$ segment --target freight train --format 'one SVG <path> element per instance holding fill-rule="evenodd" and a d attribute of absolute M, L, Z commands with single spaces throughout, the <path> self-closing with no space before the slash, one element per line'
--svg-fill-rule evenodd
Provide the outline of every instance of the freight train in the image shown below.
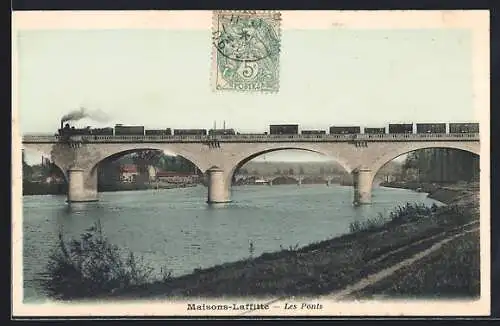
<path fill-rule="evenodd" d="M 385 134 L 386 132 L 386 128 L 384 127 L 368 127 L 364 128 L 364 133 L 367 134 Z"/>
<path fill-rule="evenodd" d="M 118 124 L 114 127 L 98 128 L 78 128 L 72 127 L 67 123 L 63 126 L 61 122 L 61 127 L 56 135 L 62 136 L 83 135 L 108 136 L 196 136 L 224 136 L 241 134 L 233 129 L 173 129 L 169 128 L 161 129 L 147 129 L 143 126 L 135 126 Z M 417 123 L 414 131 L 414 123 L 404 123 L 400 124 L 389 124 L 388 129 L 384 127 L 367 127 L 363 129 L 363 134 L 408 134 L 415 133 L 419 134 L 426 133 L 446 133 L 446 123 Z M 257 135 L 296 135 L 300 134 L 307 135 L 327 135 L 327 130 L 305 130 L 299 131 L 299 124 L 274 124 L 269 126 L 269 131 Z M 449 123 L 449 133 L 479 133 L 479 123 Z M 331 126 L 329 129 L 329 134 L 334 135 L 349 135 L 361 134 L 361 126 Z"/>
<path fill-rule="evenodd" d="M 449 133 L 479 133 L 479 124 L 477 123 L 450 123 L 449 126 Z"/>

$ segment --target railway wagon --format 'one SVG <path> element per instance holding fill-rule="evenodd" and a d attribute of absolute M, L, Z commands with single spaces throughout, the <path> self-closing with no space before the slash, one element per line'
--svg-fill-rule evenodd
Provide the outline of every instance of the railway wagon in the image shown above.
<path fill-rule="evenodd" d="M 145 135 L 149 135 L 153 136 L 158 135 L 172 135 L 172 133 L 171 128 L 168 128 L 164 129 L 149 129 L 145 130 Z"/>
<path fill-rule="evenodd" d="M 389 124 L 389 133 L 392 134 L 402 134 L 413 133 L 413 124 Z"/>
<path fill-rule="evenodd" d="M 361 132 L 361 128 L 358 126 L 332 126 L 329 128 L 330 134 L 360 134 Z"/>
<path fill-rule="evenodd" d="M 446 123 L 423 123 L 419 124 L 416 124 L 416 132 L 419 133 L 446 133 Z"/>
<path fill-rule="evenodd" d="M 377 127 L 366 127 L 368 128 L 364 128 L 364 133 L 367 134 L 385 134 L 386 132 L 386 128 L 384 127 L 379 128 Z"/>
<path fill-rule="evenodd" d="M 144 135 L 144 130 L 145 130 L 144 126 L 129 126 L 118 124 L 115 127 L 115 135 Z"/>
<path fill-rule="evenodd" d="M 201 136 L 203 135 L 207 135 L 207 130 L 205 129 L 174 129 L 173 131 L 173 135 L 181 135 L 179 136 L 186 135 L 197 135 Z"/>
<path fill-rule="evenodd" d="M 449 132 L 452 133 L 479 133 L 479 123 L 450 123 L 449 126 Z"/>
<path fill-rule="evenodd" d="M 326 131 L 324 130 L 303 130 L 302 129 L 301 134 L 308 135 L 317 135 L 326 134 Z"/>
<path fill-rule="evenodd" d="M 210 129 L 208 132 L 209 135 L 235 135 L 236 133 L 234 129 Z"/>
<path fill-rule="evenodd" d="M 269 128 L 269 134 L 272 135 L 282 135 L 280 134 L 291 135 L 298 134 L 298 124 L 282 124 L 278 125 L 270 125 Z"/>
<path fill-rule="evenodd" d="M 103 135 L 110 136 L 114 135 L 114 129 L 111 127 L 108 127 L 104 128 L 97 128 L 91 129 L 91 134 L 94 135 Z"/>

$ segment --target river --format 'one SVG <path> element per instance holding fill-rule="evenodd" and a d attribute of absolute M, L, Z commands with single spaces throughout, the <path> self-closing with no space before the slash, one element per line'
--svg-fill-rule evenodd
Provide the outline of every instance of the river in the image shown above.
<path fill-rule="evenodd" d="M 280 246 L 286 248 L 297 245 L 302 246 L 349 232 L 349 222 L 375 217 L 380 213 L 386 216 L 395 206 L 409 202 L 420 202 L 429 205 L 441 203 L 426 197 L 426 194 L 401 189 L 373 188 L 373 204 L 356 207 L 352 205 L 353 187 L 334 185 L 329 187 L 322 185 L 282 185 L 278 186 L 243 186 L 233 187 L 232 202 L 224 207 L 210 206 L 205 203 L 207 189 L 202 186 L 188 188 L 100 193 L 100 202 L 76 204 L 69 207 L 64 196 L 23 196 L 23 242 L 24 296 L 25 302 L 38 302 L 47 299 L 36 280 L 44 271 L 50 251 L 56 243 L 59 230 L 63 230 L 67 238 L 75 237 L 99 219 L 104 233 L 112 243 L 143 256 L 147 262 L 158 268 L 167 264 L 175 276 L 190 273 L 196 268 L 204 268 L 249 257 L 250 253 L 249 246 L 252 241 L 254 248 L 253 255 L 280 250 Z"/>

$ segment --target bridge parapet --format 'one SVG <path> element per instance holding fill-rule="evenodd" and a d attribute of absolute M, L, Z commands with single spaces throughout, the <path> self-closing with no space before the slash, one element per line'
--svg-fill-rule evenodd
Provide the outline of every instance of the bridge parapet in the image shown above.
<path fill-rule="evenodd" d="M 323 142 L 342 142 L 361 141 L 374 142 L 387 141 L 391 142 L 404 141 L 478 141 L 480 138 L 478 133 L 442 134 L 433 133 L 431 134 L 364 134 L 334 135 L 330 134 L 316 135 L 305 135 L 301 134 L 297 135 L 250 135 L 246 134 L 217 136 L 217 140 L 221 142 Z M 188 136 L 150 135 L 130 135 L 122 136 L 87 135 L 83 136 L 73 136 L 72 140 L 90 143 L 142 143 L 140 142 L 151 143 L 157 142 L 164 143 L 176 143 L 183 142 L 198 143 L 213 140 L 212 136 L 204 136 L 192 135 Z M 27 135 L 23 137 L 23 143 L 57 143 L 65 139 L 63 137 L 52 135 Z"/>

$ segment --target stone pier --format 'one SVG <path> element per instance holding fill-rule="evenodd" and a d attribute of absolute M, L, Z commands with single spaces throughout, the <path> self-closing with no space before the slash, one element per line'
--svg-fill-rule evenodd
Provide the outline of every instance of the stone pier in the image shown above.
<path fill-rule="evenodd" d="M 75 167 L 68 169 L 68 192 L 67 201 L 68 203 L 75 202 L 89 202 L 98 201 L 97 194 L 97 186 L 96 189 L 89 189 L 85 185 L 89 182 L 86 179 L 85 170 Z"/>
<path fill-rule="evenodd" d="M 223 170 L 215 166 L 214 166 L 206 171 L 208 179 L 208 196 L 207 203 L 211 204 L 222 203 L 227 203 L 231 201 L 230 198 L 229 187 L 226 183 L 224 174 Z"/>
<path fill-rule="evenodd" d="M 372 195 L 371 196 L 372 184 L 372 170 L 365 168 L 359 168 L 352 171 L 353 176 L 354 196 L 353 204 L 355 205 L 366 204 L 370 204 Z"/>

